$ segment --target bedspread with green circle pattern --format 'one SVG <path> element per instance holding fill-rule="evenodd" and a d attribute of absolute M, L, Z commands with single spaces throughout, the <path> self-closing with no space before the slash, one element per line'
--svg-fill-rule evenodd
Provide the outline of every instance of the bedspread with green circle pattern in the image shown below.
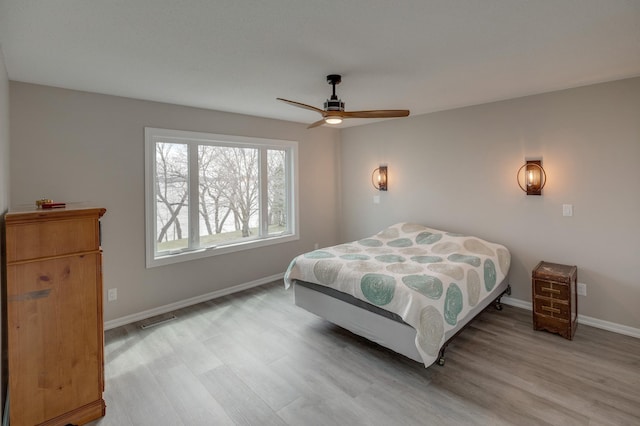
<path fill-rule="evenodd" d="M 510 253 L 504 246 L 475 237 L 432 229 L 418 224 L 400 223 L 387 228 L 373 236 L 349 243 L 321 249 L 306 253 L 293 259 L 285 275 L 285 287 L 289 286 L 294 280 L 306 281 L 330 287 L 399 315 L 408 324 L 416 329 L 416 346 L 427 367 L 434 362 L 444 341 L 445 332 L 452 328 L 474 308 L 480 301 L 489 296 L 494 287 L 506 278 L 510 265 Z"/>

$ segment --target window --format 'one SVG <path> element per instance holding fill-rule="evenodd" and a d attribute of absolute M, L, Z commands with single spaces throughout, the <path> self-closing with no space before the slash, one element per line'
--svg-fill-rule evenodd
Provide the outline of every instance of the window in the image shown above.
<path fill-rule="evenodd" d="M 147 267 L 151 267 L 284 242 L 298 239 L 297 222 L 297 202 L 295 186 L 297 175 L 297 142 L 149 128 L 145 128 L 146 218 L 146 237 Z"/>

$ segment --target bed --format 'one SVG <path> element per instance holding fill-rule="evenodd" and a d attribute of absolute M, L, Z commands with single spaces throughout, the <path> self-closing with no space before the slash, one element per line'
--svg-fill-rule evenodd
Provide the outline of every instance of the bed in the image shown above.
<path fill-rule="evenodd" d="M 285 274 L 285 288 L 293 287 L 295 304 L 333 323 L 416 361 L 423 363 L 427 367 L 434 363 L 444 365 L 444 351 L 449 342 L 476 316 L 493 302 L 500 309 L 500 297 L 510 291 L 507 278 L 510 265 L 510 253 L 504 246 L 478 238 L 439 230 L 412 223 L 399 223 L 385 229 L 373 236 L 349 243 L 320 249 L 298 256 L 292 260 Z"/>

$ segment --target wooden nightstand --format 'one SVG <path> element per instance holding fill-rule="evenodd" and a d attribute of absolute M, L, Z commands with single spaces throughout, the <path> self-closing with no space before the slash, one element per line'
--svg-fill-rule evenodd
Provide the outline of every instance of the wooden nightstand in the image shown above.
<path fill-rule="evenodd" d="M 571 341 L 577 326 L 577 295 L 576 291 L 577 279 L 577 266 L 558 264 L 542 261 L 533 269 L 532 278 L 533 324 L 534 330 L 546 330 L 550 332 L 557 333 Z"/>

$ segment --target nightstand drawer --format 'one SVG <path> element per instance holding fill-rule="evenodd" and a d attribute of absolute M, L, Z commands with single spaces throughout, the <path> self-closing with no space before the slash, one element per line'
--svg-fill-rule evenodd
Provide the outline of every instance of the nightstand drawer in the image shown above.
<path fill-rule="evenodd" d="M 547 297 L 559 300 L 568 301 L 570 297 L 570 292 L 569 285 L 563 283 L 553 282 L 542 280 L 534 279 L 535 295 L 540 296 Z"/>
<path fill-rule="evenodd" d="M 569 304 L 565 303 L 552 299 L 540 298 L 536 298 L 534 302 L 534 308 L 536 314 L 543 315 L 567 321 L 571 316 Z"/>

